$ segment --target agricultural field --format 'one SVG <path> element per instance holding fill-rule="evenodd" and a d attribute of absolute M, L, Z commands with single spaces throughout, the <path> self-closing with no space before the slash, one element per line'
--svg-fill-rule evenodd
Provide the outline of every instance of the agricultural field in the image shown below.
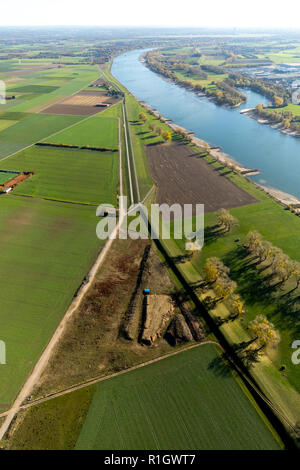
<path fill-rule="evenodd" d="M 0 122 L 0 132 L 9 127 L 14 125 L 17 121 L 1 119 Z"/>
<path fill-rule="evenodd" d="M 9 89 L 9 93 L 23 93 L 27 94 L 28 93 L 39 94 L 43 94 L 50 93 L 58 89 L 58 87 L 53 86 L 33 85 L 23 85 L 25 86 L 21 86 L 10 88 Z"/>
<path fill-rule="evenodd" d="M 116 196 L 118 188 L 119 166 L 119 152 L 106 151 L 102 152 L 98 151 L 73 149 L 36 145 L 14 155 L 3 162 L 2 169 L 33 172 L 34 174 L 15 189 L 14 194 L 71 202 L 97 205 L 101 203 L 116 203 Z"/>
<path fill-rule="evenodd" d="M 18 173 L 13 171 L 11 172 L 5 171 L 1 171 L 0 169 L 0 184 L 6 183 L 9 180 L 18 174 Z"/>
<path fill-rule="evenodd" d="M 295 45 L 297 46 L 290 49 L 283 50 L 279 52 L 271 53 L 266 54 L 267 57 L 274 62 L 279 64 L 284 63 L 299 63 L 300 61 L 300 49 L 299 45 Z"/>
<path fill-rule="evenodd" d="M 0 258 L 0 295 L 2 307 L 0 315 L 1 327 L 1 339 L 6 342 L 9 360 L 8 364 L 0 369 L 0 410 L 4 411 L 8 408 L 51 336 L 70 303 L 74 294 L 90 267 L 102 245 L 95 235 L 96 222 L 95 210 L 89 207 L 48 201 L 32 198 L 24 198 L 11 195 L 1 197 L 0 241 L 3 248 Z"/>
<path fill-rule="evenodd" d="M 0 160 L 52 134 L 81 120 L 83 118 L 76 116 L 62 116 L 48 115 L 28 114 L 24 116 L 25 113 L 21 113 L 11 112 L 13 122 L 16 116 L 20 115 L 22 119 L 20 120 L 12 126 L 8 127 L 0 132 Z M 10 112 L 6 112 L 4 121 L 8 119 Z M 0 114 L 0 127 L 2 120 Z"/>
<path fill-rule="evenodd" d="M 94 80 L 98 77 L 98 75 L 95 67 L 90 65 L 68 66 L 60 68 L 54 67 L 49 66 L 35 67 L 31 66 L 30 69 L 14 71 L 12 78 L 2 77 L 7 85 L 7 94 L 16 94 L 16 100 L 12 100 L 8 105 L 0 105 L 0 111 L 5 111 L 8 107 L 13 109 L 13 111 L 34 113 L 42 111 L 50 105 L 63 99 L 73 94 L 86 87 Z"/>
<path fill-rule="evenodd" d="M 101 114 L 83 121 L 69 129 L 58 133 L 50 138 L 51 143 L 69 145 L 86 146 L 118 150 L 118 120 L 115 118 L 105 117 Z"/>
<path fill-rule="evenodd" d="M 216 352 L 212 345 L 204 345 L 109 379 L 95 385 L 84 388 L 33 407 L 27 411 L 25 419 L 13 435 L 9 443 L 9 449 L 69 449 L 90 450 L 113 449 L 124 450 L 138 449 L 151 450 L 178 449 L 241 450 L 280 449 L 282 445 L 278 437 L 262 413 L 251 401 L 229 369 Z M 61 428 L 61 418 L 66 424 Z"/>
<path fill-rule="evenodd" d="M 278 109 L 279 111 L 286 112 L 290 112 L 295 116 L 300 116 L 300 105 L 289 103 L 288 105 Z"/>
<path fill-rule="evenodd" d="M 80 115 L 87 116 L 96 114 L 106 109 L 110 106 L 117 103 L 120 99 L 117 97 L 108 95 L 107 92 L 96 92 L 88 90 L 83 90 L 66 98 L 62 100 L 57 103 L 45 108 L 41 112 L 45 113 L 56 114 L 67 114 Z"/>
<path fill-rule="evenodd" d="M 210 344 L 163 360 L 159 362 L 106 381 L 98 385 L 85 421 L 76 445 L 76 449 L 231 449 L 276 449 L 280 446 L 270 431 L 232 376 L 230 371 L 217 372 L 218 365 L 222 368 L 221 360 Z"/>
<path fill-rule="evenodd" d="M 208 165 L 201 154 L 190 147 L 181 143 L 173 142 L 174 143 L 151 146 L 147 146 L 146 153 L 149 166 L 153 179 L 158 186 L 157 197 L 158 204 L 166 203 L 170 205 L 177 203 L 182 205 L 187 204 L 197 204 L 200 200 L 205 206 L 205 212 L 213 212 L 222 208 L 229 208 L 256 203 L 257 200 L 214 170 L 212 166 Z M 217 186 L 219 191 L 214 190 Z"/>
<path fill-rule="evenodd" d="M 194 84 L 199 84 L 208 89 L 215 89 L 216 87 L 215 83 L 219 81 L 221 81 L 227 78 L 228 78 L 228 74 L 214 74 L 212 73 L 208 74 L 207 78 L 203 79 L 198 77 L 197 76 L 192 74 L 188 74 L 184 72 L 177 71 L 176 70 L 175 75 L 179 80 L 187 80 L 192 83 L 190 84 L 196 85 Z"/>

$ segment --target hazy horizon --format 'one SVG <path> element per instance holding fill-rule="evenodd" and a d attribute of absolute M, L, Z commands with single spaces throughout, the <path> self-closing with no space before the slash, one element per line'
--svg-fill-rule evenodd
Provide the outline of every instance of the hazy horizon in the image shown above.
<path fill-rule="evenodd" d="M 180 28 L 224 28 L 253 29 L 257 28 L 274 29 L 299 29 L 299 21 L 300 5 L 298 0 L 288 0 L 284 3 L 284 7 L 269 0 L 253 0 L 250 5 L 244 6 L 237 0 L 229 0 L 225 2 L 221 0 L 217 0 L 209 4 L 203 4 L 196 0 L 188 0 L 183 4 L 178 0 L 166 0 L 162 2 L 158 0 L 152 0 L 151 4 L 142 6 L 139 0 L 132 0 L 125 2 L 116 0 L 113 5 L 100 3 L 95 0 L 90 0 L 87 5 L 83 5 L 79 0 L 55 0 L 44 2 L 36 0 L 15 0 L 14 2 L 2 4 L 0 26 L 4 27 L 63 26 L 121 27 Z"/>

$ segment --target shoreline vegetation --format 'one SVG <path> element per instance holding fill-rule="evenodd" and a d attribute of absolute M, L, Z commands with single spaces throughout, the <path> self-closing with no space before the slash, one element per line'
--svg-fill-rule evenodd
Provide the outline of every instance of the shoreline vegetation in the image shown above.
<path fill-rule="evenodd" d="M 266 108 L 263 104 L 259 104 L 254 108 L 241 111 L 246 115 L 257 120 L 260 124 L 267 124 L 285 134 L 295 137 L 300 137 L 300 119 L 291 112 L 284 110 L 291 98 L 291 93 L 280 84 L 267 83 L 259 79 L 254 79 L 247 75 L 231 71 L 224 67 L 208 65 L 202 65 L 200 70 L 195 70 L 189 65 L 185 63 L 179 63 L 171 64 L 167 61 L 155 51 L 148 51 L 140 57 L 141 62 L 151 70 L 160 75 L 165 79 L 193 92 L 202 97 L 204 96 L 219 105 L 233 109 L 238 107 L 247 101 L 247 96 L 239 92 L 237 88 L 249 89 L 264 96 L 271 101 Z M 224 76 L 226 78 L 218 80 L 212 80 L 209 86 L 204 86 L 201 81 L 208 77 L 208 72 L 214 73 L 218 77 Z M 179 78 L 177 71 L 182 69 L 187 74 L 191 76 L 195 73 L 196 79 L 185 79 Z"/>
<path fill-rule="evenodd" d="M 163 70 L 157 65 L 149 60 L 149 52 L 145 52 L 140 58 L 141 62 L 152 71 L 157 73 L 167 80 L 171 81 L 179 86 L 195 92 L 199 96 L 204 96 L 213 101 L 217 104 L 225 107 L 234 108 L 238 107 L 242 104 L 247 101 L 247 96 L 241 93 L 233 87 L 228 84 L 224 81 L 218 81 L 218 87 L 209 89 L 203 86 L 199 83 L 193 85 L 191 81 L 187 80 L 181 80 L 173 74 L 175 73 L 168 70 Z"/>
<path fill-rule="evenodd" d="M 261 124 L 269 125 L 271 127 L 283 133 L 284 134 L 289 135 L 295 137 L 300 137 L 300 127 L 299 125 L 299 130 L 295 129 L 294 130 L 291 123 L 291 121 L 289 125 L 287 121 L 285 124 L 285 120 L 281 120 L 278 122 L 275 121 L 270 118 L 263 116 L 262 118 L 262 114 L 256 109 L 258 108 L 252 108 L 250 109 L 243 110 L 242 109 L 241 114 L 245 114 L 249 117 L 256 120 Z M 268 112 L 268 109 L 265 109 L 266 112 Z M 279 114 L 278 112 L 275 114 Z M 286 125 L 287 127 L 284 126 Z"/>

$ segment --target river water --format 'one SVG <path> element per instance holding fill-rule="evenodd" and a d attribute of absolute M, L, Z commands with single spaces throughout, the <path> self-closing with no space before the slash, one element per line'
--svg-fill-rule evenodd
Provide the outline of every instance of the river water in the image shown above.
<path fill-rule="evenodd" d="M 122 84 L 138 98 L 159 111 L 163 116 L 173 120 L 177 124 L 195 133 L 196 136 L 216 146 L 220 146 L 223 151 L 248 168 L 256 168 L 260 170 L 260 174 L 252 177 L 253 180 L 266 186 L 276 188 L 300 198 L 300 139 L 284 134 L 266 125 L 261 124 L 245 115 L 239 113 L 242 109 L 255 107 L 259 103 L 267 103 L 267 99 L 260 95 L 251 91 L 246 91 L 249 100 L 238 108 L 230 109 L 218 106 L 211 101 L 164 79 L 144 66 L 139 59 L 143 51 L 135 50 L 121 55 L 115 58 L 112 67 L 112 73 Z"/>

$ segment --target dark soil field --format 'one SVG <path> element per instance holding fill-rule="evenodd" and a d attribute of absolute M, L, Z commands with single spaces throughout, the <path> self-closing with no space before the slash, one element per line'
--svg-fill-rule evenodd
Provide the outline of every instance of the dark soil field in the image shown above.
<path fill-rule="evenodd" d="M 148 162 L 152 177 L 158 186 L 157 201 L 159 204 L 164 203 L 171 205 L 175 203 L 184 204 L 205 204 L 205 213 L 213 212 L 222 208 L 228 209 L 257 202 L 258 201 L 240 188 L 235 185 L 210 165 L 206 163 L 202 157 L 185 144 L 172 142 L 174 143 L 155 145 L 150 145 L 146 147 L 146 151 Z"/>
<path fill-rule="evenodd" d="M 97 92 L 86 90 L 87 91 L 82 91 L 65 99 L 59 103 L 50 106 L 42 111 L 42 113 L 51 114 L 65 114 L 78 115 L 89 116 L 100 112 L 106 109 L 111 105 L 115 104 L 119 101 L 119 97 L 107 96 L 107 92 Z"/>

